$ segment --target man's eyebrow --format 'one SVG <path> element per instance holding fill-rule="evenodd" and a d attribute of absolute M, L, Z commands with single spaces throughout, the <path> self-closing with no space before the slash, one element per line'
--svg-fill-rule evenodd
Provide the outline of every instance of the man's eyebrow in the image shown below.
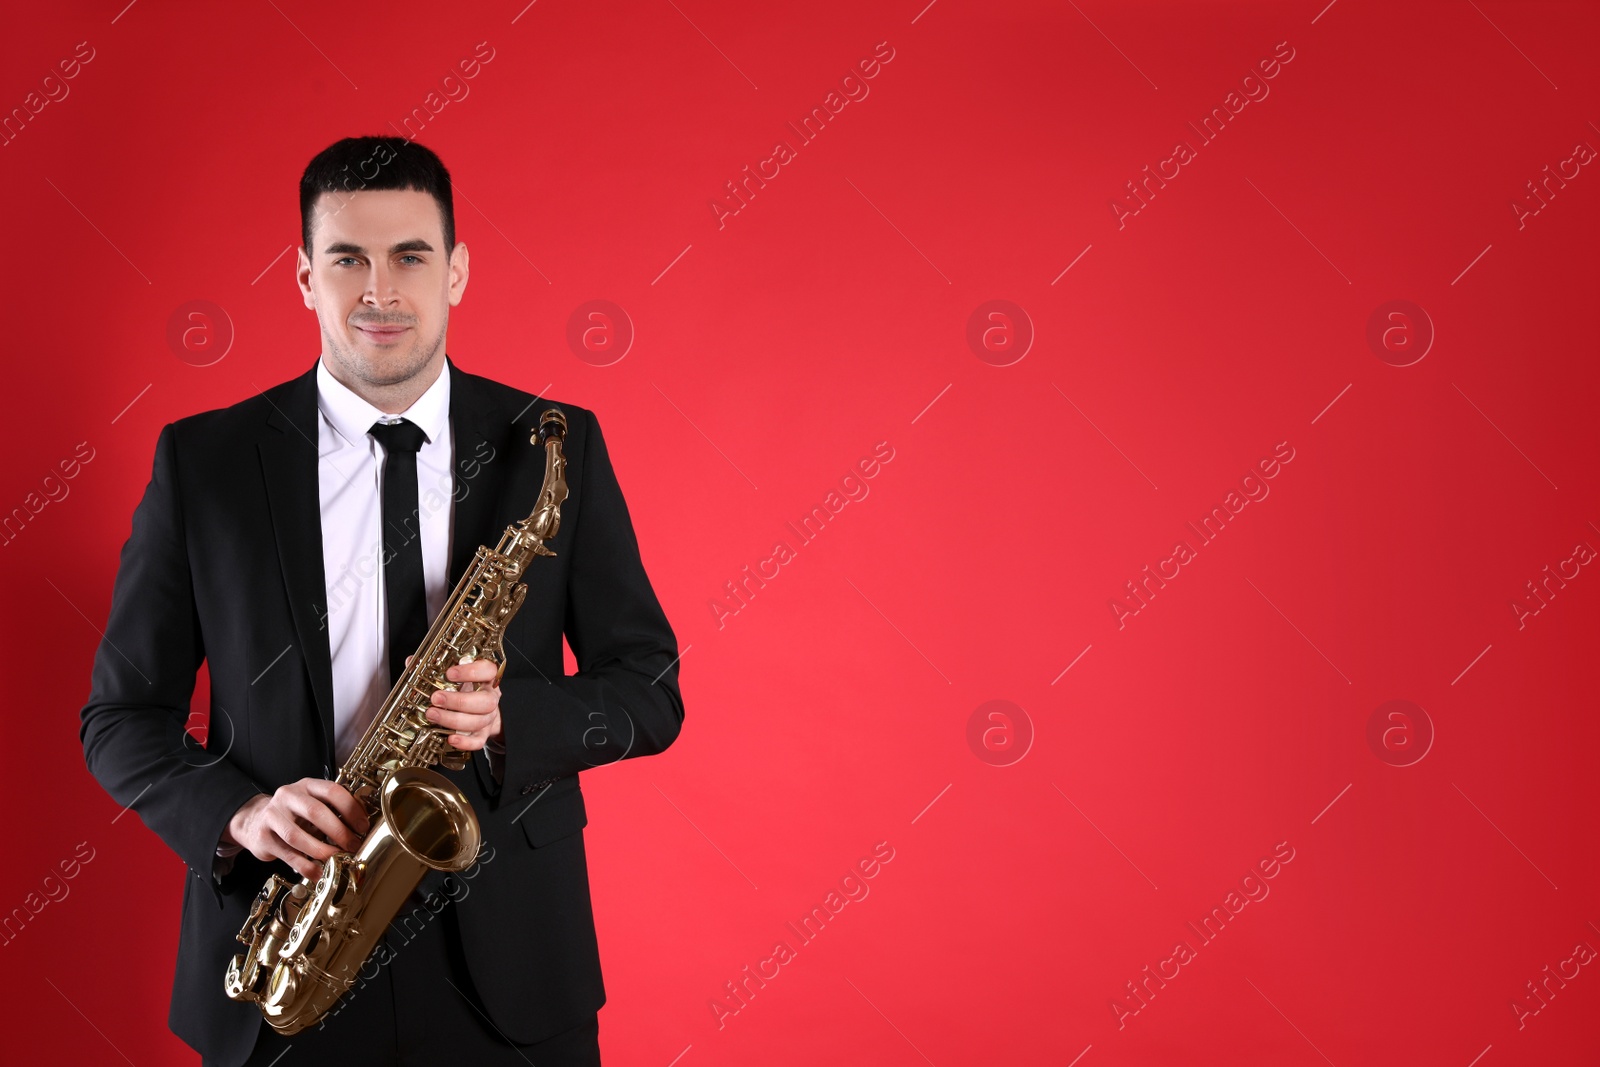
<path fill-rule="evenodd" d="M 411 239 L 394 244 L 389 250 L 390 254 L 395 254 L 403 252 L 426 251 L 431 253 L 435 249 L 424 239 Z M 347 242 L 337 242 L 326 247 L 324 254 L 366 254 L 366 248 Z"/>

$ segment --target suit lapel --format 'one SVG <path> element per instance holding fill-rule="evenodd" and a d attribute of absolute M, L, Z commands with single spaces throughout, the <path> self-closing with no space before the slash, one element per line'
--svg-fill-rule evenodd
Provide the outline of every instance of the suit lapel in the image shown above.
<path fill-rule="evenodd" d="M 461 372 L 447 356 L 447 372 L 451 374 L 450 419 L 454 450 L 454 504 L 447 588 L 452 590 L 473 559 L 479 545 L 498 543 L 500 530 L 495 528 L 497 506 L 502 502 L 504 481 L 510 462 L 510 414 L 502 412 L 484 387 L 483 378 Z"/>
<path fill-rule="evenodd" d="M 330 640 L 324 623 L 326 588 L 323 558 L 318 474 L 316 364 L 311 370 L 264 395 L 274 407 L 267 420 L 269 429 L 260 442 L 259 447 L 277 552 L 296 633 L 308 669 L 322 732 L 324 760 L 332 767 L 334 726 Z"/>

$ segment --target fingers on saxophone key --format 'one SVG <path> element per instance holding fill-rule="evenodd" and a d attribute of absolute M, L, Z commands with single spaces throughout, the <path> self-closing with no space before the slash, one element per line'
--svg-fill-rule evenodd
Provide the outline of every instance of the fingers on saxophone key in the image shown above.
<path fill-rule="evenodd" d="M 272 827 L 273 832 L 292 849 L 315 861 L 322 861 L 340 850 L 338 846 L 325 839 L 314 821 L 295 812 L 286 812 Z"/>
<path fill-rule="evenodd" d="M 364 813 L 345 788 L 337 783 L 321 779 L 306 778 L 298 784 L 301 788 L 293 790 L 287 802 L 289 810 L 322 833 L 325 838 L 348 851 L 353 851 L 359 846 L 360 832 L 364 832 Z"/>
<path fill-rule="evenodd" d="M 370 828 L 370 820 L 364 806 L 340 783 L 323 779 L 306 779 L 307 791 L 325 803 L 347 827 L 354 831 L 353 838 L 359 845 L 359 835 L 364 835 Z"/>
<path fill-rule="evenodd" d="M 305 878 L 314 879 L 320 876 L 321 864 L 297 849 L 290 843 L 294 837 L 294 833 L 281 833 L 276 830 L 271 830 L 272 851 L 277 855 L 264 857 L 268 859 L 277 858 L 287 863 Z M 295 831 L 307 840 L 311 840 L 304 831 Z"/>
<path fill-rule="evenodd" d="M 319 778 L 305 778 L 278 788 L 266 806 L 266 825 L 293 855 L 279 856 L 304 874 L 308 874 L 308 866 L 326 859 L 338 851 L 357 851 L 367 823 L 365 812 L 342 785 Z"/>
<path fill-rule="evenodd" d="M 436 720 L 441 726 L 451 731 L 445 739 L 454 748 L 465 751 L 472 751 L 484 747 L 485 739 L 494 730 L 494 720 L 491 716 L 440 712 L 441 718 Z"/>
<path fill-rule="evenodd" d="M 447 680 L 472 684 L 475 688 L 482 683 L 492 682 L 499 673 L 499 665 L 495 660 L 485 658 L 451 666 L 446 671 Z"/>
<path fill-rule="evenodd" d="M 479 715 L 486 715 L 498 706 L 499 698 L 498 691 L 493 689 L 478 689 L 474 688 L 457 691 L 445 690 L 436 690 L 430 698 L 431 707 L 435 711 L 442 708 Z"/>
<path fill-rule="evenodd" d="M 326 843 L 327 855 L 316 854 L 316 858 L 325 859 L 337 849 L 353 852 L 359 848 L 360 836 L 340 818 L 338 814 L 318 797 L 307 795 L 290 808 L 303 822 L 307 829 L 318 831 L 320 836 Z"/>
<path fill-rule="evenodd" d="M 470 709 L 452 710 L 436 705 L 428 711 L 428 719 L 436 725 L 464 732 L 470 732 L 480 727 L 485 720 L 485 712 Z"/>

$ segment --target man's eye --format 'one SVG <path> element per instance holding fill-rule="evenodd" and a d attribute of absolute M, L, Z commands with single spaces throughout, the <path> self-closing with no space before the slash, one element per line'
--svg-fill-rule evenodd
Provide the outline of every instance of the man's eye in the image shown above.
<path fill-rule="evenodd" d="M 420 264 L 422 262 L 421 258 L 415 255 L 408 254 L 402 257 L 402 260 L 413 260 Z"/>
<path fill-rule="evenodd" d="M 353 257 L 345 256 L 347 257 L 342 257 L 334 262 L 335 267 L 346 262 L 354 262 Z"/>

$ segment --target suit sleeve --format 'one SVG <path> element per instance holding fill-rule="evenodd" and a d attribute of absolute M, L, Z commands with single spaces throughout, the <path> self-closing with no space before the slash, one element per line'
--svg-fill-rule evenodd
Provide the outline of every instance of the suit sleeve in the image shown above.
<path fill-rule="evenodd" d="M 175 427 L 165 425 L 157 441 L 151 479 L 133 516 L 130 536 L 123 545 L 108 620 L 94 660 L 90 697 L 81 711 L 80 735 L 88 768 L 116 803 L 132 810 L 215 892 L 213 867 L 221 834 L 237 809 L 261 789 L 234 764 L 200 746 L 185 731 L 196 677 L 204 652 L 192 586 L 177 476 Z M 226 741 L 230 734 L 229 723 L 212 723 L 211 738 Z"/>
<path fill-rule="evenodd" d="M 589 411 L 581 479 L 583 497 L 572 540 L 565 631 L 579 668 L 578 674 L 547 680 L 527 668 L 525 657 L 512 655 L 500 686 L 505 749 L 502 795 L 522 796 L 548 781 L 622 759 L 660 753 L 678 737 L 684 714 L 679 686 L 677 641 L 645 572 L 632 523 L 595 414 Z"/>

